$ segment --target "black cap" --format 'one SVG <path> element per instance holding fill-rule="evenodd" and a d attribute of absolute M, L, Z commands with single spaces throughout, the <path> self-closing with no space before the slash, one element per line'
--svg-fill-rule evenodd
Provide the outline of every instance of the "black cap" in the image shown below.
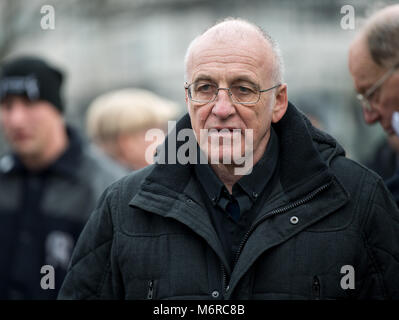
<path fill-rule="evenodd" d="M 63 79 L 63 75 L 61 71 L 49 65 L 44 61 L 35 57 L 21 57 L 9 61 L 3 64 L 2 66 L 0 78 L 0 102 L 8 95 L 21 95 L 26 96 L 30 101 L 41 100 L 45 100 L 51 103 L 55 108 L 61 112 L 63 111 L 64 107 L 61 97 L 61 87 Z"/>

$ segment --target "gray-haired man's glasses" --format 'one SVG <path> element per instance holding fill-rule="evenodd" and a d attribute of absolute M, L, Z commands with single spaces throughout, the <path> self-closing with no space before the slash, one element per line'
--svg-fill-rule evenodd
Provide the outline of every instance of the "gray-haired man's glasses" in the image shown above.
<path fill-rule="evenodd" d="M 227 90 L 230 97 L 233 102 L 246 105 L 254 105 L 260 100 L 260 96 L 262 92 L 267 92 L 280 86 L 281 84 L 276 85 L 267 89 L 260 90 L 255 87 L 248 84 L 234 85 L 228 88 L 221 88 L 216 86 L 215 84 L 204 81 L 199 81 L 190 84 L 186 83 L 185 87 L 188 91 L 188 95 L 189 99 L 195 102 L 205 104 L 215 101 L 218 94 L 219 90 Z"/>
<path fill-rule="evenodd" d="M 357 94 L 357 98 L 361 104 L 363 108 L 370 112 L 373 110 L 371 103 L 372 97 L 375 92 L 395 73 L 398 68 L 399 70 L 399 63 L 389 69 L 379 80 L 375 82 L 375 84 L 366 91 L 365 94 Z"/>

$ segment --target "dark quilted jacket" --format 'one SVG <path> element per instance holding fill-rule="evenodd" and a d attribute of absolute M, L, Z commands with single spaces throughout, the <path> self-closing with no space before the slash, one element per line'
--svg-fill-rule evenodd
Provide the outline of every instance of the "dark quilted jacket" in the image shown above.
<path fill-rule="evenodd" d="M 286 114 L 274 127 L 280 142 L 279 167 L 273 190 L 264 203 L 251 228 L 242 241 L 234 269 L 230 269 L 219 240 L 201 198 L 191 165 L 153 165 L 126 177 L 111 186 L 104 194 L 83 232 L 75 249 L 70 267 L 59 296 L 62 299 L 343 299 L 347 298 L 364 299 L 399 298 L 399 213 L 380 177 L 357 163 L 346 158 L 342 149 L 333 138 L 312 127 L 310 123 L 291 103 Z M 191 126 L 187 114 L 177 125 L 177 130 Z M 354 289 L 345 285 L 349 275 L 354 279 Z"/>

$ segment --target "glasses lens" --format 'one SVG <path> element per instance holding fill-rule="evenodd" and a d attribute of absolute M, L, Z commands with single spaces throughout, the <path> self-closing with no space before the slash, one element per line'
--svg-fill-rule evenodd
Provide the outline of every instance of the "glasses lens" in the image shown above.
<path fill-rule="evenodd" d="M 238 86 L 233 86 L 230 88 L 232 95 L 232 97 L 235 102 L 248 104 L 252 103 L 256 103 L 259 99 L 260 93 L 257 89 L 248 85 L 236 85 Z"/>
<path fill-rule="evenodd" d="M 204 82 L 194 82 L 196 83 L 192 83 L 189 87 L 190 93 L 192 100 L 199 102 L 208 102 L 214 99 L 216 95 L 217 91 L 217 87 L 213 84 L 208 83 Z"/>

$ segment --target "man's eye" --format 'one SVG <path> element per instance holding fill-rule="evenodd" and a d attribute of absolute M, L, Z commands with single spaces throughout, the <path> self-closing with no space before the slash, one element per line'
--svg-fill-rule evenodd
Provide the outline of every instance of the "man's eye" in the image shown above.
<path fill-rule="evenodd" d="M 250 89 L 246 87 L 240 86 L 239 89 L 240 92 L 243 93 L 249 93 L 251 90 Z"/>
<path fill-rule="evenodd" d="M 208 92 L 212 91 L 212 88 L 213 86 L 209 84 L 201 84 L 196 87 L 196 91 L 201 92 Z"/>
<path fill-rule="evenodd" d="M 245 95 L 246 94 L 250 94 L 254 93 L 254 89 L 246 86 L 234 86 L 232 89 L 237 93 Z"/>

